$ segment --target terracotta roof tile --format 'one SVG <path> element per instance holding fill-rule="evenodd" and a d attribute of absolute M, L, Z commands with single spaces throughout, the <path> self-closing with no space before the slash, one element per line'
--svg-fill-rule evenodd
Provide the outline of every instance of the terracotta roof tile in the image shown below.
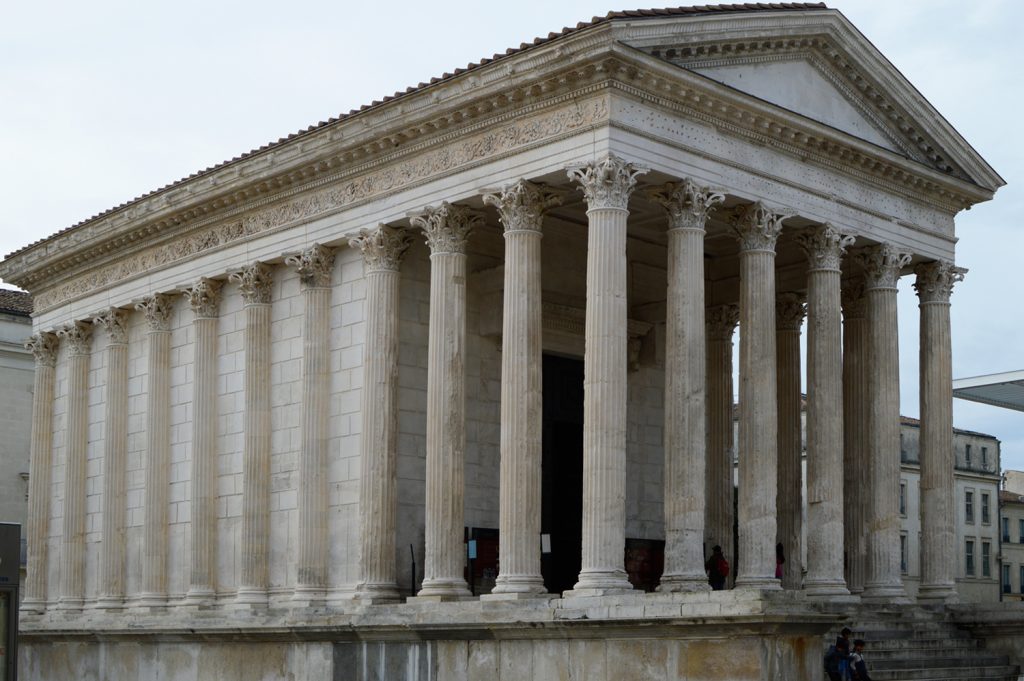
<path fill-rule="evenodd" d="M 32 295 L 26 292 L 0 288 L 0 312 L 24 316 L 29 316 L 33 311 Z"/>
<path fill-rule="evenodd" d="M 787 2 L 762 3 L 758 2 L 686 6 L 659 9 L 612 11 L 601 17 L 594 16 L 590 21 L 577 23 L 574 27 L 564 27 L 560 32 L 551 32 L 545 37 L 537 37 L 530 43 L 523 43 L 517 48 L 509 48 L 503 53 L 496 53 L 490 58 L 482 58 L 454 71 L 407 88 L 392 95 L 316 124 L 204 169 L 129 200 L 16 250 L 6 256 L 11 257 L 93 221 L 103 218 L 136 202 L 174 188 L 184 183 L 292 140 L 365 111 L 496 61 L 576 32 L 598 25 L 617 20 L 750 12 L 809 10 L 828 9 L 824 2 L 811 3 Z"/>

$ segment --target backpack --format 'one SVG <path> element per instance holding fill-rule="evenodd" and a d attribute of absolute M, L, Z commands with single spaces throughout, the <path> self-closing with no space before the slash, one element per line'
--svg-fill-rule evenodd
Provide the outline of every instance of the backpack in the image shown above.
<path fill-rule="evenodd" d="M 729 572 L 729 564 L 724 557 L 720 557 L 716 560 L 715 567 L 716 571 L 719 577 L 724 578 L 728 576 Z"/>

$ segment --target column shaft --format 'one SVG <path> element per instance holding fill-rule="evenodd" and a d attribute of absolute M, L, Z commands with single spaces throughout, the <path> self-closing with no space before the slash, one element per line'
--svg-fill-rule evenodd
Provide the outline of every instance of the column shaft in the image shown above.
<path fill-rule="evenodd" d="M 782 566 L 782 588 L 787 589 L 800 589 L 802 584 L 803 490 L 803 445 L 800 334 L 805 311 L 802 297 L 794 293 L 779 294 L 776 300 L 776 338 L 778 422 L 778 457 L 777 480 L 777 542 L 783 545 L 785 561 Z"/>
<path fill-rule="evenodd" d="M 719 545 L 730 562 L 734 562 L 735 556 L 734 522 L 735 518 L 734 500 L 733 361 L 733 335 L 738 319 L 738 307 L 734 305 L 722 305 L 708 310 L 707 319 L 708 348 L 707 415 L 706 516 L 706 536 L 708 547 Z"/>
<path fill-rule="evenodd" d="M 866 567 L 867 475 L 868 448 L 867 443 L 867 362 L 865 357 L 867 332 L 865 313 L 866 302 L 863 296 L 863 280 L 852 280 L 843 289 L 843 416 L 844 540 L 847 585 L 852 594 L 863 592 Z"/>
<path fill-rule="evenodd" d="M 46 332 L 32 336 L 25 345 L 35 356 L 31 444 L 30 449 L 29 510 L 27 521 L 27 570 L 24 597 L 20 606 L 23 613 L 37 613 L 45 610 L 47 598 L 48 542 L 50 512 L 53 435 L 53 410 L 55 386 L 55 368 L 58 344 L 57 337 Z"/>

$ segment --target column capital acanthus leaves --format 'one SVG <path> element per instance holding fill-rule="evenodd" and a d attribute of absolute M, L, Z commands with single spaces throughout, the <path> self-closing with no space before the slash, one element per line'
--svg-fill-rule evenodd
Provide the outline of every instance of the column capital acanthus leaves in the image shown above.
<path fill-rule="evenodd" d="M 842 312 L 844 320 L 863 319 L 866 317 L 866 299 L 864 295 L 865 283 L 863 277 L 856 277 L 843 280 L 841 286 L 841 300 Z"/>
<path fill-rule="evenodd" d="M 196 318 L 215 318 L 219 316 L 219 308 L 223 283 L 220 281 L 206 278 L 202 278 L 183 292 Z"/>
<path fill-rule="evenodd" d="M 91 348 L 91 342 L 93 329 L 92 324 L 82 321 L 74 321 L 59 329 L 57 333 L 62 342 L 66 344 L 71 355 L 89 355 Z"/>
<path fill-rule="evenodd" d="M 245 305 L 266 304 L 271 303 L 271 291 L 273 270 L 268 264 L 257 261 L 240 271 L 231 274 L 228 280 L 238 284 Z"/>
<path fill-rule="evenodd" d="M 541 232 L 543 218 L 548 209 L 562 203 L 564 193 L 554 190 L 544 183 L 534 183 L 527 180 L 520 180 L 495 193 L 487 193 L 482 196 L 484 204 L 494 206 L 498 211 L 500 220 L 506 232 L 523 230 Z"/>
<path fill-rule="evenodd" d="M 826 223 L 805 229 L 796 235 L 795 240 L 804 252 L 808 260 L 810 270 L 827 270 L 840 271 L 840 262 L 848 247 L 856 241 L 854 236 L 842 233 L 830 224 Z"/>
<path fill-rule="evenodd" d="M 101 326 L 107 332 L 110 344 L 125 345 L 128 341 L 127 325 L 128 315 L 128 311 L 118 308 L 111 308 L 93 317 L 93 325 Z"/>
<path fill-rule="evenodd" d="M 865 291 L 884 288 L 895 289 L 902 269 L 909 264 L 912 258 L 911 254 L 899 251 L 893 244 L 884 243 L 859 249 L 855 256 L 856 261 L 863 267 L 865 276 Z"/>
<path fill-rule="evenodd" d="M 334 250 L 321 244 L 315 244 L 300 253 L 287 257 L 285 261 L 286 265 L 294 267 L 299 275 L 303 288 L 329 288 L 331 284 L 331 279 L 335 258 Z"/>
<path fill-rule="evenodd" d="M 638 177 L 648 172 L 648 169 L 627 161 L 610 153 L 604 159 L 568 168 L 567 173 L 570 180 L 580 184 L 590 210 L 599 209 L 615 209 L 626 210 L 630 196 L 636 185 Z"/>
<path fill-rule="evenodd" d="M 59 338 L 53 333 L 43 332 L 31 336 L 25 343 L 25 348 L 32 353 L 38 366 L 54 367 L 56 364 L 57 354 L 59 346 Z"/>
<path fill-rule="evenodd" d="M 669 182 L 662 186 L 649 189 L 645 194 L 665 209 L 670 217 L 670 229 L 705 230 L 706 221 L 712 209 L 724 200 L 724 195 L 714 191 L 707 187 L 700 187 L 687 178 L 680 183 Z"/>
<path fill-rule="evenodd" d="M 804 295 L 796 292 L 784 292 L 778 294 L 775 301 L 776 323 L 777 330 L 800 331 L 807 312 Z"/>
<path fill-rule="evenodd" d="M 135 305 L 135 309 L 143 313 L 149 326 L 150 331 L 169 331 L 171 315 L 173 311 L 173 301 L 169 294 L 157 293 L 145 298 Z"/>
<path fill-rule="evenodd" d="M 735 209 L 731 222 L 734 233 L 740 243 L 740 251 L 761 251 L 774 252 L 777 240 L 782 230 L 782 223 L 789 215 L 775 213 L 760 202 L 755 202 Z"/>
<path fill-rule="evenodd" d="M 725 304 L 707 308 L 705 315 L 706 331 L 709 339 L 722 341 L 731 340 L 739 320 L 739 306 L 734 304 Z"/>
<path fill-rule="evenodd" d="M 451 253 L 458 254 L 465 254 L 468 237 L 472 230 L 483 222 L 482 215 L 466 207 L 443 202 L 439 207 L 427 207 L 422 214 L 411 218 L 412 225 L 422 230 L 426 236 L 426 242 L 433 254 Z"/>
<path fill-rule="evenodd" d="M 918 264 L 915 268 L 916 279 L 914 286 L 921 303 L 949 303 L 954 285 L 964 279 L 967 269 L 955 266 L 952 262 L 942 260 Z"/>
<path fill-rule="evenodd" d="M 364 261 L 366 272 L 383 271 L 398 271 L 403 257 L 410 244 L 410 239 L 406 230 L 380 223 L 376 228 L 371 229 L 365 228 L 360 231 L 359 235 L 348 240 L 350 247 L 359 249 L 362 253 Z"/>

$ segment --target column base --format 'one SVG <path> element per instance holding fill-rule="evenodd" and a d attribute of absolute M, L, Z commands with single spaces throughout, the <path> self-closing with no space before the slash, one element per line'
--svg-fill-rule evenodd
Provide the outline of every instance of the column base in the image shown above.
<path fill-rule="evenodd" d="M 215 590 L 209 587 L 197 587 L 189 590 L 186 594 L 182 604 L 186 606 L 206 606 L 213 605 L 216 600 L 216 594 Z"/>
<path fill-rule="evenodd" d="M 625 571 L 620 569 L 612 570 L 590 570 L 586 569 L 580 573 L 578 581 L 573 589 L 563 593 L 563 598 L 592 596 L 615 595 L 630 593 L 634 591 L 634 587 L 627 579 Z"/>
<path fill-rule="evenodd" d="M 100 596 L 93 605 L 94 609 L 111 610 L 119 610 L 124 609 L 125 606 L 123 598 L 116 596 L 106 596 Z"/>
<path fill-rule="evenodd" d="M 831 599 L 846 599 L 851 598 L 851 593 L 842 580 L 838 580 L 816 579 L 818 580 L 804 579 L 803 591 L 809 596 L 816 598 Z"/>
<path fill-rule="evenodd" d="M 375 583 L 365 582 L 357 585 L 354 599 L 361 603 L 374 604 L 396 603 L 401 601 L 401 597 L 396 584 L 393 582 L 383 582 Z"/>
<path fill-rule="evenodd" d="M 910 604 L 912 601 L 906 594 L 902 584 L 877 584 L 875 585 L 866 585 L 860 597 L 863 602 L 871 603 Z"/>
<path fill-rule="evenodd" d="M 80 598 L 65 598 L 61 597 L 57 602 L 55 606 L 55 610 L 70 612 L 77 612 L 83 610 L 84 600 Z"/>
<path fill-rule="evenodd" d="M 318 587 L 306 585 L 297 585 L 290 600 L 290 607 L 297 608 L 310 608 L 325 607 L 327 598 L 326 591 L 323 587 Z"/>
<path fill-rule="evenodd" d="M 918 603 L 929 605 L 935 605 L 954 604 L 959 602 L 959 596 L 953 585 L 947 584 L 937 584 L 933 585 L 923 585 L 919 587 L 917 598 Z"/>
<path fill-rule="evenodd" d="M 544 585 L 543 578 L 539 575 L 503 575 L 499 574 L 491 595 L 497 595 L 527 597 L 535 597 L 548 595 Z"/>
<path fill-rule="evenodd" d="M 46 609 L 46 600 L 34 598 L 32 599 L 26 599 L 22 601 L 19 607 L 19 614 L 43 614 Z"/>
<path fill-rule="evenodd" d="M 469 589 L 465 580 L 461 578 L 436 578 L 423 580 L 420 591 L 408 601 L 415 602 L 420 599 L 429 600 L 464 600 L 474 598 Z"/>
<path fill-rule="evenodd" d="M 270 604 L 266 590 L 252 587 L 240 587 L 237 591 L 232 606 L 242 608 L 265 608 Z"/>
<path fill-rule="evenodd" d="M 711 587 L 706 576 L 702 574 L 700 575 L 663 575 L 658 586 L 655 591 L 662 593 L 688 593 L 710 591 Z"/>
<path fill-rule="evenodd" d="M 782 591 L 781 581 L 773 576 L 751 576 L 749 577 L 738 577 L 735 582 L 734 587 L 737 590 L 762 591 Z"/>

